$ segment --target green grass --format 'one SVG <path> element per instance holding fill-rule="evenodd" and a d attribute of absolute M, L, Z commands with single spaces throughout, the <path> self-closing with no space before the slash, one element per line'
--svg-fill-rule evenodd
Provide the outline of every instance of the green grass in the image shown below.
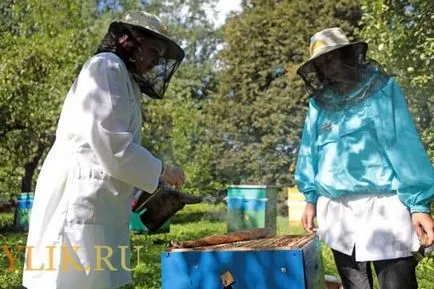
<path fill-rule="evenodd" d="M 10 263 L 3 248 L 1 248 L 5 246 L 9 247 L 12 255 L 16 255 L 16 251 L 13 249 L 17 246 L 25 246 L 27 234 L 25 234 L 18 232 L 14 232 L 12 228 L 13 220 L 13 213 L 2 213 L 0 216 L 0 288 L 3 289 L 21 288 L 21 284 L 22 272 L 23 264 L 24 252 L 19 252 L 16 259 L 15 270 L 11 271 L 9 270 L 10 266 Z"/>
<path fill-rule="evenodd" d="M 189 206 L 179 213 L 173 218 L 170 233 L 165 234 L 147 235 L 141 235 L 131 234 L 132 255 L 131 262 L 134 269 L 132 273 L 133 277 L 133 284 L 121 288 L 123 289 L 157 289 L 161 288 L 160 268 L 160 253 L 163 252 L 171 240 L 180 240 L 195 239 L 209 235 L 214 234 L 226 233 L 226 210 L 224 205 L 214 205 L 203 204 Z M 0 254 L 0 289 L 16 289 L 21 288 L 21 283 L 23 263 L 23 252 L 19 253 L 15 271 L 11 272 L 8 271 L 9 265 L 5 252 L 1 249 Z M 419 265 L 417 271 L 418 280 L 420 289 L 434 289 L 434 257 L 423 259 Z M 10 230 L 0 229 L 0 236 L 1 246 L 7 245 L 12 248 L 18 245 L 25 245 L 27 235 L 23 233 L 11 232 Z M 279 216 L 277 220 L 277 231 L 279 235 L 290 234 L 300 234 L 304 232 L 300 227 L 288 228 L 288 218 Z M 323 246 L 323 260 L 326 274 L 337 275 L 331 251 L 325 246 Z M 11 214 L 0 214 L 0 225 L 4 227 L 12 223 L 13 217 Z M 141 246 L 139 251 L 136 246 Z"/>

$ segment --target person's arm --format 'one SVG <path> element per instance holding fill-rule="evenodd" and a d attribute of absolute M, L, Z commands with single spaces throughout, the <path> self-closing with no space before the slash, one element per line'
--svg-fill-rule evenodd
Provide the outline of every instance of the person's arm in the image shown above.
<path fill-rule="evenodd" d="M 295 172 L 295 180 L 297 184 L 299 191 L 303 193 L 307 202 L 309 203 L 316 204 L 319 196 L 316 191 L 315 182 L 315 173 L 311 147 L 311 134 L 310 111 L 313 107 L 309 107 L 306 117 L 299 151 L 297 161 Z"/>
<path fill-rule="evenodd" d="M 77 89 L 83 89 L 80 109 L 82 114 L 77 116 L 77 121 L 81 122 L 92 151 L 96 156 L 104 171 L 109 175 L 126 183 L 150 193 L 154 192 L 157 187 L 162 169 L 162 162 L 151 154 L 148 150 L 133 141 L 134 136 L 129 130 L 133 108 L 129 96 L 128 85 L 129 77 L 127 71 L 123 65 L 111 58 L 96 57 L 81 74 Z"/>
<path fill-rule="evenodd" d="M 391 95 L 384 101 L 391 101 L 392 108 L 391 115 L 381 115 L 380 117 L 392 117 L 394 126 L 388 129 L 395 130 L 395 136 L 392 142 L 385 146 L 385 151 L 396 175 L 395 186 L 400 199 L 409 209 L 411 213 L 430 213 L 430 202 L 434 200 L 434 169 L 421 142 L 417 131 L 402 91 L 397 83 L 393 81 L 392 85 L 388 86 L 385 95 Z"/>

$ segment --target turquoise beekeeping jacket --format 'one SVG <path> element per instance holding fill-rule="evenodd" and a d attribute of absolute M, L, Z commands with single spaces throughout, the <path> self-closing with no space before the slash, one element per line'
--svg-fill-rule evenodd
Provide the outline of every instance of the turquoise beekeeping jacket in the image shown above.
<path fill-rule="evenodd" d="M 310 99 L 309 105 L 302 136 L 301 144 L 296 167 L 295 178 L 299 190 L 303 192 L 308 202 L 315 203 L 320 195 L 330 198 L 336 198 L 347 195 L 376 195 L 397 193 L 401 201 L 413 212 L 430 212 L 429 202 L 434 199 L 434 169 L 421 142 L 403 93 L 396 81 L 392 77 L 386 83 L 366 99 L 343 110 L 333 111 L 322 109 L 316 104 L 314 98 Z"/>

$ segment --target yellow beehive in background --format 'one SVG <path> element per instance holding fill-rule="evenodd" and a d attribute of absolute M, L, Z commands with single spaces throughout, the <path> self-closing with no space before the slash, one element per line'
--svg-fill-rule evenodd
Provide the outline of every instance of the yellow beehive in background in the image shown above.
<path fill-rule="evenodd" d="M 302 215 L 304 211 L 306 204 L 304 195 L 298 191 L 299 190 L 295 187 L 292 187 L 288 188 L 288 198 L 287 203 L 288 207 L 289 225 L 291 227 L 300 227 L 302 226 L 301 221 Z"/>

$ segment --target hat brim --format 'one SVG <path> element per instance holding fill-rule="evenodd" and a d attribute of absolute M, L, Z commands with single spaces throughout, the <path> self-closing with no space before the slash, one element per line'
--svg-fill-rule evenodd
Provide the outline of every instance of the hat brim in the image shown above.
<path fill-rule="evenodd" d="M 322 51 L 318 54 L 313 56 L 298 68 L 296 72 L 297 74 L 301 75 L 306 74 L 302 72 L 304 72 L 311 71 L 315 69 L 314 60 L 330 52 L 338 50 L 343 48 L 350 47 L 360 47 L 365 58 L 367 52 L 368 44 L 365 42 L 359 41 L 361 42 L 355 42 L 343 45 L 335 46 L 329 48 Z"/>
<path fill-rule="evenodd" d="M 176 42 L 169 38 L 165 35 L 144 27 L 121 21 L 116 21 L 111 23 L 111 25 L 114 24 L 119 24 L 123 25 L 128 28 L 133 29 L 147 33 L 148 33 L 165 42 L 168 46 L 165 54 L 164 57 L 170 59 L 174 59 L 178 61 L 176 62 L 181 62 L 185 55 L 184 51 Z"/>

